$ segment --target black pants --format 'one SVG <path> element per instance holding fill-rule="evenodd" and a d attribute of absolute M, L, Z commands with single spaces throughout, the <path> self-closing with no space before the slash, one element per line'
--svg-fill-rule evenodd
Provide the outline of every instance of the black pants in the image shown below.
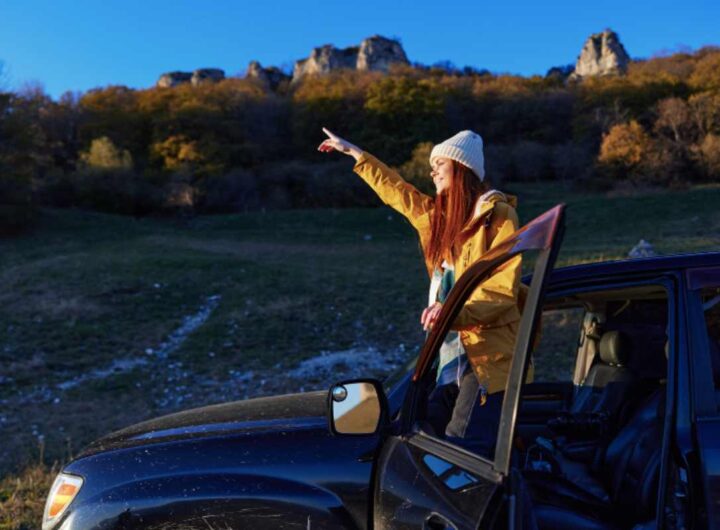
<path fill-rule="evenodd" d="M 493 458 L 503 401 L 504 391 L 488 395 L 483 400 L 483 390 L 472 370 L 468 369 L 462 376 L 459 388 L 454 384 L 443 385 L 436 388 L 431 394 L 428 401 L 428 421 L 438 433 L 444 432 L 447 440 L 487 458 Z M 445 424 L 449 416 L 449 421 Z"/>

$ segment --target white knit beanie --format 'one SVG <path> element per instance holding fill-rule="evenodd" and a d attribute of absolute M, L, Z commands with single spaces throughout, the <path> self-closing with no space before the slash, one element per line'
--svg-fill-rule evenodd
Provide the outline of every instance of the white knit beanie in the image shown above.
<path fill-rule="evenodd" d="M 457 161 L 470 168 L 482 182 L 485 175 L 484 166 L 483 141 L 479 134 L 469 130 L 465 130 L 460 132 L 441 143 L 434 146 L 431 152 L 430 159 L 431 165 L 434 158 L 439 157 L 445 157 Z"/>

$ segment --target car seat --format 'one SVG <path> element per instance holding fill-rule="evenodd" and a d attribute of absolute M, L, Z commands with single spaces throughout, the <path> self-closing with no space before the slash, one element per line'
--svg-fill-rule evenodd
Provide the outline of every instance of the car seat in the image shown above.
<path fill-rule="evenodd" d="M 599 338 L 598 357 L 578 389 L 569 409 L 548 422 L 548 427 L 557 434 L 565 437 L 564 441 L 587 439 L 595 439 L 607 433 L 610 426 L 622 424 L 626 419 L 630 406 L 646 392 L 636 373 L 626 366 L 632 351 L 632 342 L 626 333 L 619 331 L 607 331 Z"/>

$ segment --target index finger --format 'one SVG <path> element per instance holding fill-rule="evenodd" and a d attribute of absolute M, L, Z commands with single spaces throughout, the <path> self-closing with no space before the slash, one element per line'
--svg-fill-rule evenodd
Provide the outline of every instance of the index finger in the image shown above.
<path fill-rule="evenodd" d="M 332 139 L 336 139 L 337 137 L 336 135 L 327 129 L 328 128 L 323 127 L 322 129 L 325 134 Z"/>

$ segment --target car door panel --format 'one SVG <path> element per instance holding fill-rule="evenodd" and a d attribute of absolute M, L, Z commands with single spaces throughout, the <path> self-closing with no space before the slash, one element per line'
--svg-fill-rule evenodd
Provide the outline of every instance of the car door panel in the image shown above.
<path fill-rule="evenodd" d="M 475 529 L 488 510 L 497 509 L 493 502 L 499 489 L 499 484 L 438 456 L 412 439 L 407 443 L 402 438 L 391 438 L 384 448 L 381 458 L 387 464 L 381 468 L 378 478 L 381 488 L 377 493 L 381 500 L 375 504 L 380 508 L 375 510 L 374 529 L 437 528 Z"/>

